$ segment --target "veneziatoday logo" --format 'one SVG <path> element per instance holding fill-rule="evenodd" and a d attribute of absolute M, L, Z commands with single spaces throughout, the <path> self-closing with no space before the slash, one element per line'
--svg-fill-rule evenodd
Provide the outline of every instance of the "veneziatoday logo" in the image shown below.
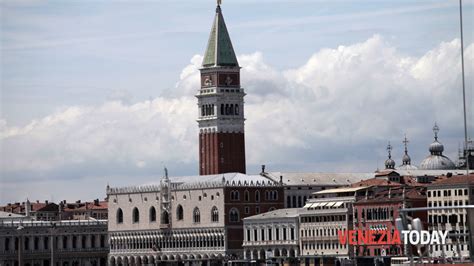
<path fill-rule="evenodd" d="M 434 245 L 445 244 L 448 232 L 438 231 L 432 231 L 432 232 L 425 230 L 418 231 L 414 230 L 394 230 L 393 232 L 386 230 L 342 230 L 338 232 L 339 243 L 342 245 L 348 244 L 353 245 L 402 245 L 400 244 L 409 245 L 427 245 L 425 244 Z"/>

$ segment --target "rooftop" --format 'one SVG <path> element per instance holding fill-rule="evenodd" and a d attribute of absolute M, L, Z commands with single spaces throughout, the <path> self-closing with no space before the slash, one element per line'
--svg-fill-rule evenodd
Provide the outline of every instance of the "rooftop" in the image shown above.
<path fill-rule="evenodd" d="M 264 174 L 276 182 L 280 182 L 280 175 L 282 178 L 282 182 L 286 185 L 294 186 L 305 185 L 343 186 L 358 182 L 365 179 L 373 178 L 375 174 L 373 173 L 328 173 L 308 172 L 304 173 L 292 172 L 271 172 Z"/>
<path fill-rule="evenodd" d="M 244 218 L 243 220 L 257 220 L 261 219 L 278 218 L 289 218 L 298 217 L 298 216 L 300 209 L 298 208 L 288 208 L 286 209 L 280 209 L 252 216 Z"/>
<path fill-rule="evenodd" d="M 361 186 L 357 187 L 344 187 L 340 188 L 328 189 L 312 193 L 314 194 L 312 195 L 319 195 L 337 193 L 341 193 L 354 192 L 368 188 L 369 187 L 364 186 Z"/>
<path fill-rule="evenodd" d="M 209 38 L 202 65 L 203 67 L 224 66 L 239 66 L 225 22 L 222 13 L 220 5 L 218 5 L 216 9 L 216 13 Z"/>
<path fill-rule="evenodd" d="M 474 185 L 474 174 L 471 174 L 467 175 L 457 175 L 449 177 L 444 177 L 440 179 L 435 180 L 432 184 L 428 185 L 429 187 L 433 187 L 451 185 L 465 185 L 463 184 L 470 185 Z"/>

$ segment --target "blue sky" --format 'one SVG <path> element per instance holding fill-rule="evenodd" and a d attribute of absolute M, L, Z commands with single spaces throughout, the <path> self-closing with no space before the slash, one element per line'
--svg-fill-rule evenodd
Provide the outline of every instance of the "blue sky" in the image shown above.
<path fill-rule="evenodd" d="M 161 175 L 162 164 L 170 165 L 170 172 L 177 175 L 196 173 L 195 135 L 195 102 L 193 95 L 198 86 L 196 72 L 206 45 L 215 7 L 215 1 L 2 1 L 1 6 L 1 111 L 0 118 L 3 192 L 0 201 L 20 199 L 15 197 L 62 197 L 61 192 L 34 192 L 34 185 L 50 187 L 49 179 L 64 187 L 76 183 L 79 191 L 70 197 L 93 196 L 103 192 L 106 183 L 130 184 L 130 178 L 143 183 Z M 389 139 L 396 144 L 395 155 L 401 155 L 400 142 L 406 132 L 412 136 L 412 158 L 418 163 L 425 155 L 432 134 L 430 130 L 436 119 L 440 124 L 447 154 L 454 158 L 462 136 L 462 126 L 459 114 L 459 21 L 458 1 L 246 1 L 224 0 L 222 6 L 226 22 L 243 70 L 244 86 L 247 90 L 247 147 L 249 170 L 257 173 L 260 163 L 267 163 L 274 171 L 372 171 L 385 160 L 384 146 Z M 472 52 L 474 17 L 474 1 L 464 1 L 464 15 L 468 100 L 472 105 Z M 362 95 L 354 110 L 337 105 L 352 93 Z M 304 105 L 304 112 L 316 112 L 322 116 L 300 117 L 296 109 Z M 149 102 L 153 117 L 140 124 L 137 118 L 152 117 L 141 110 Z M 134 143 L 136 139 L 155 141 L 154 153 L 146 149 L 146 143 Z M 271 147 L 254 145 L 268 137 L 278 144 Z M 166 147 L 165 141 L 185 143 L 189 148 Z M 87 182 L 98 182 L 98 188 L 86 193 Z M 122 125 L 112 130 L 102 130 L 107 123 Z M 380 114 L 367 120 L 367 111 Z M 83 129 L 89 136 L 73 135 Z M 469 121 L 473 121 L 472 109 L 468 109 Z M 346 63 L 334 68 L 335 60 Z M 306 104 L 309 95 L 316 100 Z M 325 144 L 329 141 L 336 143 L 329 148 Z M 105 150 L 111 153 L 95 157 Z M 291 112 L 279 108 L 287 105 Z M 126 128 L 133 123 L 136 130 Z"/>

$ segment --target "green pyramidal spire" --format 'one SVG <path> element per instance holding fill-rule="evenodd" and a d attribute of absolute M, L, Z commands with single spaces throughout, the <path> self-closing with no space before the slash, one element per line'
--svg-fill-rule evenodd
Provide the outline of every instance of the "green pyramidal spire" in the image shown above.
<path fill-rule="evenodd" d="M 238 66 L 238 62 L 234 51 L 232 45 L 229 34 L 227 30 L 221 10 L 220 5 L 218 5 L 216 9 L 216 13 L 210 35 L 202 66 L 204 67 L 223 66 Z"/>

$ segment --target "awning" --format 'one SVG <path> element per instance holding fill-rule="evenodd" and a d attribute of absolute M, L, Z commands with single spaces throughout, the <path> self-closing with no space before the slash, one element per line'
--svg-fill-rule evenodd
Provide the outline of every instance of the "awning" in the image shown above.
<path fill-rule="evenodd" d="M 343 205 L 344 202 L 336 202 L 334 206 L 332 207 L 339 207 L 339 206 Z"/>
<path fill-rule="evenodd" d="M 313 208 L 318 207 L 322 204 L 320 203 L 313 203 L 311 207 Z"/>
<path fill-rule="evenodd" d="M 312 203 L 308 203 L 306 204 L 305 204 L 303 208 L 310 208 L 310 206 L 314 205 Z"/>
<path fill-rule="evenodd" d="M 331 207 L 337 202 L 328 202 L 326 206 L 327 207 Z"/>
<path fill-rule="evenodd" d="M 319 207 L 323 207 L 327 205 L 327 202 L 321 202 L 323 203 L 318 203 L 320 204 Z"/>

